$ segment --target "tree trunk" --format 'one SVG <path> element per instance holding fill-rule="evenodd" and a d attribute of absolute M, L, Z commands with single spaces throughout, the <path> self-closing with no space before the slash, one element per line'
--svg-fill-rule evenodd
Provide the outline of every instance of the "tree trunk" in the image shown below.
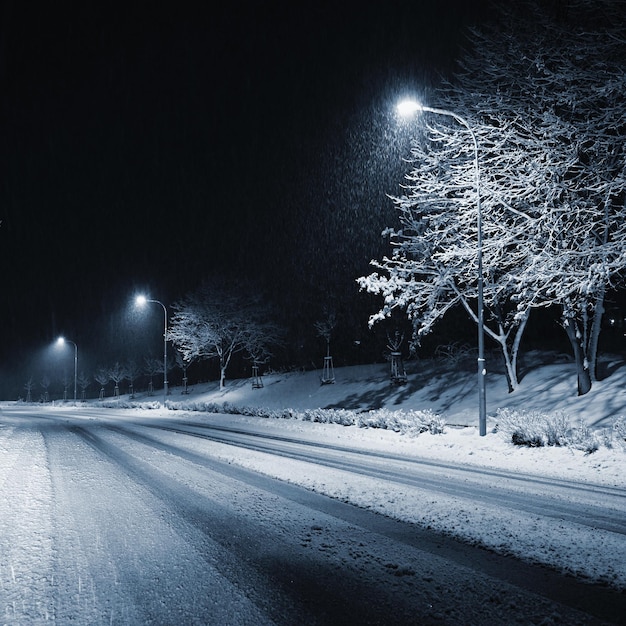
<path fill-rule="evenodd" d="M 597 381 L 597 369 L 598 347 L 599 337 L 601 330 L 601 324 L 604 311 L 604 299 L 605 291 L 603 287 L 596 300 L 595 307 L 589 340 L 589 363 L 590 377 L 592 381 Z"/>
<path fill-rule="evenodd" d="M 578 395 L 583 395 L 589 392 L 592 385 L 590 373 L 586 356 L 584 343 L 577 329 L 574 318 L 563 317 L 563 326 L 571 343 L 574 354 L 576 366 Z"/>
<path fill-rule="evenodd" d="M 529 315 L 529 310 L 517 327 L 515 333 L 515 337 L 511 349 L 509 349 L 506 330 L 500 316 L 496 315 L 498 318 L 498 333 L 485 324 L 483 326 L 485 335 L 489 337 L 499 344 L 505 367 L 505 372 L 509 394 L 518 388 L 519 384 L 517 368 L 517 357 L 520 343 Z M 478 326 L 478 317 L 465 298 L 461 297 L 461 303 Z"/>
<path fill-rule="evenodd" d="M 514 341 L 509 349 L 507 339 L 507 335 L 501 327 L 498 343 L 500 344 L 503 359 L 505 366 L 508 389 L 510 394 L 519 387 L 518 366 L 518 356 L 520 343 L 529 317 L 529 311 L 527 311 L 515 330 Z"/>
<path fill-rule="evenodd" d="M 501 352 L 504 364 L 507 383 L 509 393 L 510 393 L 516 390 L 519 384 L 515 365 L 511 358 L 506 343 L 506 338 L 504 337 L 500 340 L 499 338 L 498 343 L 500 344 Z"/>

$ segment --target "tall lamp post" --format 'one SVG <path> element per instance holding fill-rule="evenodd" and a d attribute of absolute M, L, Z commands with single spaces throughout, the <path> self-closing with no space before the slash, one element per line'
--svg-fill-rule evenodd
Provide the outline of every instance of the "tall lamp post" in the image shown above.
<path fill-rule="evenodd" d="M 60 346 L 66 343 L 70 343 L 74 345 L 74 400 L 76 403 L 77 397 L 77 344 L 70 340 L 68 340 L 61 336 L 58 338 L 57 343 Z"/>
<path fill-rule="evenodd" d="M 167 308 L 162 302 L 152 299 L 148 299 L 142 295 L 136 296 L 136 304 L 139 306 L 143 306 L 147 303 L 154 303 L 158 304 L 163 308 L 164 314 L 164 355 L 163 359 L 164 373 L 164 392 L 163 406 L 165 407 L 166 400 L 168 393 L 167 366 Z"/>
<path fill-rule="evenodd" d="M 478 153 L 478 145 L 475 133 L 465 118 L 452 111 L 424 106 L 413 100 L 404 100 L 397 105 L 397 110 L 399 114 L 406 117 L 418 112 L 426 112 L 451 117 L 463 126 L 470 134 L 472 139 L 474 152 L 474 168 L 477 205 L 477 235 L 478 257 L 478 379 L 479 404 L 479 436 L 486 436 L 486 365 L 484 355 L 484 332 L 483 257 L 482 218 L 480 182 L 480 177 Z"/>

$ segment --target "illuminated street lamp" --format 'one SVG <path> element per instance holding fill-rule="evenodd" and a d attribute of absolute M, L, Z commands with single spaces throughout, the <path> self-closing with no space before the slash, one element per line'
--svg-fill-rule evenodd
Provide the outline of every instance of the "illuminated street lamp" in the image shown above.
<path fill-rule="evenodd" d="M 74 400 L 76 403 L 77 397 L 77 344 L 70 340 L 68 340 L 61 336 L 57 340 L 57 345 L 61 346 L 66 343 L 70 343 L 74 345 Z"/>
<path fill-rule="evenodd" d="M 152 299 L 148 299 L 143 295 L 138 295 L 136 298 L 136 304 L 141 307 L 148 303 L 154 303 L 158 304 L 163 308 L 164 314 L 164 355 L 163 359 L 164 373 L 164 395 L 163 406 L 165 407 L 166 400 L 168 393 L 167 366 L 167 308 L 162 302 Z"/>
<path fill-rule="evenodd" d="M 484 307 L 483 284 L 483 252 L 482 229 L 482 217 L 478 152 L 478 145 L 475 133 L 465 118 L 451 111 L 424 106 L 413 100 L 403 100 L 397 106 L 397 111 L 401 116 L 406 117 L 419 112 L 428 112 L 451 117 L 463 126 L 470 134 L 473 142 L 475 181 L 477 201 L 477 233 L 478 255 L 478 379 L 479 401 L 479 432 L 480 436 L 486 435 L 486 367 L 484 355 Z"/>

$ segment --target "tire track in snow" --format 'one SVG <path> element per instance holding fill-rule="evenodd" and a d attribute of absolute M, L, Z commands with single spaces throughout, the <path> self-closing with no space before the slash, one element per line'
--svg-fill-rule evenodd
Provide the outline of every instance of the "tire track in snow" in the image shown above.
<path fill-rule="evenodd" d="M 376 478 L 382 478 L 397 483 L 472 500 L 479 499 L 499 507 L 504 506 L 540 516 L 564 520 L 626 536 L 626 490 L 602 486 L 589 486 L 561 480 L 549 481 L 533 477 L 430 462 L 383 454 L 369 454 L 347 448 L 299 441 L 294 439 L 254 434 L 222 428 L 192 425 L 192 429 L 172 426 L 149 425 L 150 427 L 208 439 L 257 451 L 265 452 Z M 533 484 L 552 488 L 554 495 L 545 496 L 539 493 L 529 495 Z M 603 504 L 579 504 L 583 494 L 593 495 L 596 502 Z M 577 502 L 573 506 L 563 497 L 563 492 L 570 493 Z M 487 478 L 499 483 L 485 484 Z M 428 468 L 435 468 L 437 473 L 428 472 Z M 444 470 L 448 473 L 443 476 L 439 470 Z"/>
<path fill-rule="evenodd" d="M 64 423 L 60 429 L 49 429 L 48 438 L 55 475 L 58 543 L 64 547 L 56 565 L 59 582 L 57 601 L 63 622 L 135 625 L 150 623 L 167 624 L 213 623 L 263 625 L 268 623 L 262 614 L 212 566 L 210 546 L 205 547 L 209 555 L 207 559 L 200 558 L 197 544 L 188 542 L 172 524 L 173 514 L 134 476 L 128 474 L 116 456 L 103 455 L 90 431 Z M 225 601 L 217 603 L 213 593 Z"/>

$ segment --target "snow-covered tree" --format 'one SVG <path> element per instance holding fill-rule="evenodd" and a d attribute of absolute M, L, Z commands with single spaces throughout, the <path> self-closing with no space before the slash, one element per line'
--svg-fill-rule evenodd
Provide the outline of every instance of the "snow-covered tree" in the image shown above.
<path fill-rule="evenodd" d="M 455 116 L 433 114 L 428 116 L 412 151 L 412 169 L 405 184 L 406 195 L 393 198 L 402 228 L 386 230 L 394 247 L 392 256 L 371 263 L 381 271 L 359 279 L 361 288 L 384 296 L 383 308 L 370 319 L 371 323 L 392 317 L 394 309 L 405 309 L 414 326 L 414 340 L 417 344 L 451 308 L 461 305 L 478 324 L 477 298 L 479 269 L 478 206 L 480 201 L 483 227 L 482 260 L 486 334 L 499 344 L 506 367 L 506 375 L 511 391 L 517 387 L 517 352 L 529 312 L 529 307 L 518 308 L 512 300 L 515 294 L 514 275 L 528 263 L 528 252 L 523 246 L 522 235 L 526 220 L 523 214 L 509 206 L 503 206 L 493 189 L 492 179 L 510 176 L 516 186 L 510 194 L 528 194 L 528 180 L 518 181 L 512 177 L 524 156 L 513 150 L 506 153 L 507 158 L 502 158 L 505 144 L 513 139 L 505 128 L 496 137 L 489 126 L 482 127 Z M 471 124 L 480 149 L 480 187 L 476 183 L 476 155 L 473 137 L 463 123 Z M 500 155 L 499 169 L 493 170 L 484 155 L 492 153 Z M 503 217 L 505 210 L 510 212 L 508 227 Z M 499 219 L 483 219 L 487 215 L 497 215 Z"/>
<path fill-rule="evenodd" d="M 163 360 L 160 359 L 153 356 L 145 356 L 144 359 L 144 370 L 146 374 L 149 378 L 149 394 L 153 393 L 153 378 L 160 373 L 163 373 Z"/>
<path fill-rule="evenodd" d="M 26 402 L 31 402 L 32 400 L 32 391 L 35 384 L 34 380 L 32 375 L 31 375 L 24 385 L 24 389 L 26 390 Z"/>
<path fill-rule="evenodd" d="M 283 344 L 284 328 L 268 319 L 264 319 L 252 323 L 247 332 L 244 341 L 244 350 L 254 365 L 259 365 L 268 363 L 273 354 L 272 349 Z"/>
<path fill-rule="evenodd" d="M 479 151 L 483 236 L 483 279 L 485 287 L 486 333 L 501 345 L 511 389 L 517 385 L 516 358 L 522 333 L 531 308 L 558 305 L 577 360 L 579 393 L 587 392 L 593 379 L 604 294 L 626 267 L 624 217 L 626 105 L 623 95 L 626 84 L 624 65 L 626 57 L 624 21 L 616 19 L 617 0 L 572 0 L 561 5 L 568 9 L 557 17 L 547 14 L 537 2 L 520 3 L 504 11 L 497 26 L 473 32 L 471 49 L 464 57 L 456 81 L 441 88 L 437 105 L 446 110 L 463 112 L 476 138 Z M 360 279 L 361 286 L 385 297 L 384 307 L 373 319 L 385 318 L 394 307 L 405 307 L 415 324 L 418 339 L 452 307 L 461 304 L 474 319 L 478 280 L 476 210 L 478 200 L 471 170 L 471 143 L 463 124 L 451 125 L 451 118 L 425 115 L 425 130 L 413 149 L 413 171 L 409 175 L 404 196 L 395 199 L 403 228 L 390 231 L 395 248 L 393 256 L 374 265 L 385 272 Z"/>
<path fill-rule="evenodd" d="M 271 311 L 251 285 L 234 285 L 224 280 L 215 279 L 205 281 L 198 289 L 172 305 L 174 313 L 171 319 L 168 337 L 187 361 L 194 358 L 201 360 L 218 359 L 220 371 L 220 388 L 224 387 L 227 369 L 234 354 L 244 350 L 258 351 L 262 346 L 264 351 L 279 339 L 276 326 L 270 317 Z"/>
<path fill-rule="evenodd" d="M 117 361 L 109 369 L 109 379 L 115 383 L 114 390 L 114 395 L 119 397 L 120 393 L 119 383 L 127 378 L 126 368 Z"/>
<path fill-rule="evenodd" d="M 520 150 L 534 165 L 533 187 L 540 197 L 514 205 L 528 217 L 525 244 L 533 260 L 523 267 L 516 280 L 518 306 L 560 306 L 562 323 L 576 356 L 579 394 L 588 391 L 594 378 L 605 291 L 616 284 L 626 265 L 625 246 L 626 240 L 624 194 L 626 187 L 626 101 L 623 96 L 626 86 L 626 26 L 623 3 L 616 0 L 571 0 L 560 4 L 556 13 L 545 12 L 545 3 L 527 2 L 505 10 L 503 15 L 510 28 L 498 28 L 473 33 L 473 53 L 465 57 L 456 89 L 451 89 L 448 102 L 451 106 L 468 106 L 471 101 L 479 101 L 478 115 L 498 129 L 507 123 L 515 133 Z"/>
<path fill-rule="evenodd" d="M 84 371 L 81 371 L 78 375 L 77 381 L 78 385 L 81 390 L 81 399 L 84 400 L 86 395 L 86 391 L 90 384 L 90 378 L 86 375 Z"/>
<path fill-rule="evenodd" d="M 318 336 L 322 337 L 325 341 L 327 350 L 325 356 L 330 357 L 330 341 L 333 333 L 337 325 L 337 317 L 335 311 L 326 307 L 325 306 L 323 318 L 315 322 L 314 326 Z"/>
<path fill-rule="evenodd" d="M 142 369 L 134 359 L 130 359 L 126 361 L 124 366 L 125 376 L 129 383 L 129 393 L 131 397 L 134 397 L 134 383 L 137 378 L 142 374 Z"/>
<path fill-rule="evenodd" d="M 195 360 L 195 356 L 188 359 L 185 359 L 180 351 L 176 349 L 174 356 L 176 366 L 181 369 L 183 376 L 182 380 L 183 384 L 183 388 L 182 393 L 187 395 L 188 391 L 188 369 Z"/>
<path fill-rule="evenodd" d="M 105 391 L 105 387 L 110 380 L 110 372 L 109 368 L 104 367 L 100 367 L 94 375 L 94 379 L 99 383 L 101 387 L 100 392 L 100 399 L 104 398 Z"/>
<path fill-rule="evenodd" d="M 43 391 L 42 398 L 44 402 L 49 402 L 49 389 L 51 382 L 51 380 L 48 374 L 44 374 L 40 382 L 40 386 L 42 387 Z"/>

